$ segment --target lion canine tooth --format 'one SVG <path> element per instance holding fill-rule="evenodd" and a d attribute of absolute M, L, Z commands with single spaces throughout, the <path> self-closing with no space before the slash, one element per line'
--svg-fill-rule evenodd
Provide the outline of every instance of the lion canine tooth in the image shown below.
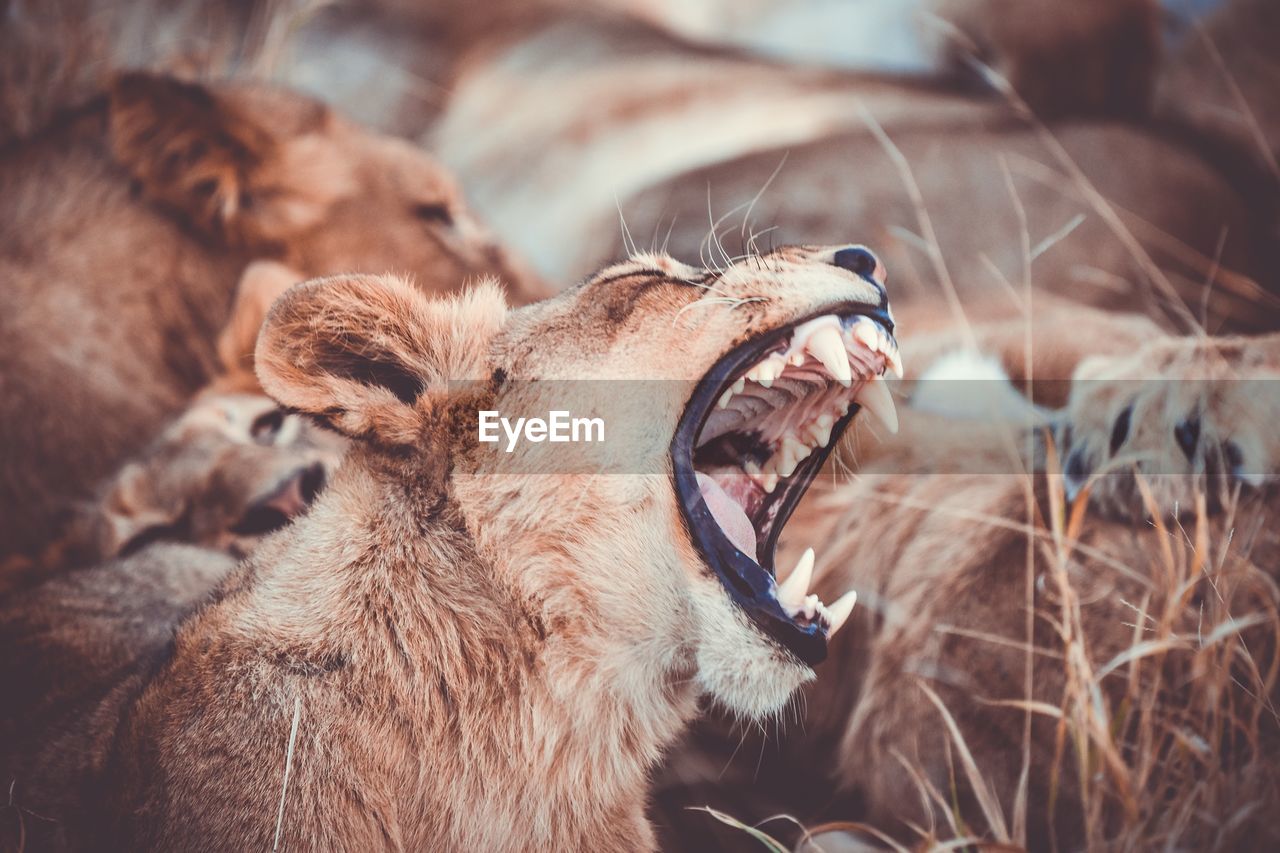
<path fill-rule="evenodd" d="M 778 474 L 774 470 L 768 473 L 763 475 L 760 485 L 766 493 L 772 493 L 776 487 L 780 479 Z"/>
<path fill-rule="evenodd" d="M 815 560 L 815 555 L 812 548 L 807 548 L 800 558 L 793 570 L 777 589 L 776 595 L 779 602 L 788 616 L 794 616 L 802 607 L 809 587 Z"/>
<path fill-rule="evenodd" d="M 844 387 L 850 387 L 852 380 L 852 373 L 845 344 L 837 326 L 822 326 L 813 331 L 804 345 Z"/>
<path fill-rule="evenodd" d="M 745 378 L 739 377 L 731 388 L 735 394 L 742 393 L 745 388 Z"/>
<path fill-rule="evenodd" d="M 734 390 L 729 387 L 721 396 L 717 404 L 717 408 L 722 409 L 726 408 L 734 395 Z"/>
<path fill-rule="evenodd" d="M 888 367 L 896 378 L 902 379 L 904 375 L 903 363 L 896 345 L 891 347 L 888 357 Z"/>
<path fill-rule="evenodd" d="M 827 606 L 827 616 L 830 626 L 827 631 L 827 637 L 834 635 L 846 622 L 854 607 L 857 597 L 857 592 L 851 589 L 833 603 Z"/>
<path fill-rule="evenodd" d="M 878 420 L 894 435 L 898 432 L 899 424 L 894 401 L 885 381 L 879 376 L 874 376 L 863 384 L 853 400 L 869 412 Z"/>

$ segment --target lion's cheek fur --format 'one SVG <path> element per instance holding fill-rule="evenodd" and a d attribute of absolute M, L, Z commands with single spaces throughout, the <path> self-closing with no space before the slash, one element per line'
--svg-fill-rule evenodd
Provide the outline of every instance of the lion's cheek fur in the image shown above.
<path fill-rule="evenodd" d="M 735 714 L 754 719 L 774 714 L 782 709 L 801 685 L 816 678 L 814 672 L 750 626 L 745 616 L 732 604 L 715 578 L 707 577 L 695 582 L 691 599 L 697 623 L 696 680 L 701 689 Z"/>

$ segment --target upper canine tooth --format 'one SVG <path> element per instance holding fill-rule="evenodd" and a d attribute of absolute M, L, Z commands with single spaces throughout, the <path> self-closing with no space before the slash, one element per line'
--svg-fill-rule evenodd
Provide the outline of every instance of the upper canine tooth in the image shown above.
<path fill-rule="evenodd" d="M 745 378 L 741 377 L 737 379 L 732 387 L 733 393 L 741 393 L 745 388 Z"/>
<path fill-rule="evenodd" d="M 852 374 L 844 341 L 837 327 L 823 326 L 811 332 L 805 346 L 842 385 L 849 387 L 852 381 Z"/>
<path fill-rule="evenodd" d="M 811 579 L 815 558 L 813 548 L 808 548 L 801 556 L 795 567 L 790 574 L 778 588 L 776 594 L 779 602 L 788 616 L 794 616 L 802 608 Z"/>
<path fill-rule="evenodd" d="M 879 420 L 891 433 L 896 434 L 899 428 L 899 424 L 894 401 L 885 381 L 879 376 L 874 376 L 863 384 L 855 397 L 855 401 Z"/>
<path fill-rule="evenodd" d="M 827 615 L 830 625 L 827 631 L 827 637 L 834 635 L 846 622 L 854 607 L 857 597 L 857 592 L 851 589 L 833 603 L 827 606 Z"/>
<path fill-rule="evenodd" d="M 888 364 L 889 368 L 896 378 L 902 379 L 904 375 L 903 363 L 896 345 L 891 347 L 888 356 Z"/>
<path fill-rule="evenodd" d="M 779 476 L 776 471 L 771 471 L 763 475 L 760 485 L 766 493 L 772 493 L 778 484 Z"/>

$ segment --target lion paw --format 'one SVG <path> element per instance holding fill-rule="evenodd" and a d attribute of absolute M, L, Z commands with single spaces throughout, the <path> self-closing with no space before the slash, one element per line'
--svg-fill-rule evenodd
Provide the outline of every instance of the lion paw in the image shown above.
<path fill-rule="evenodd" d="M 1157 341 L 1128 356 L 1087 358 L 1076 368 L 1066 415 L 1058 435 L 1066 493 L 1073 500 L 1087 489 L 1093 507 L 1109 515 L 1127 517 L 1174 515 L 1195 508 L 1198 496 L 1203 494 L 1211 511 L 1222 508 L 1239 491 L 1259 490 L 1274 478 L 1280 453 L 1280 349 L 1272 339 L 1176 339 Z"/>

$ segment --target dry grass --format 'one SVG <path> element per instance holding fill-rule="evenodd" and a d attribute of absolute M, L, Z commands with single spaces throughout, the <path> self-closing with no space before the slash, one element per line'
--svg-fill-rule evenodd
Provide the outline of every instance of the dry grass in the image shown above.
<path fill-rule="evenodd" d="M 1184 849 L 1207 850 L 1273 849 L 1278 837 L 1274 812 L 1280 801 L 1280 773 L 1275 761 L 1280 739 L 1280 717 L 1274 704 L 1280 660 L 1280 587 L 1250 554 L 1251 532 L 1238 525 L 1235 506 L 1211 519 L 1202 498 L 1185 525 L 1156 519 L 1143 534 L 1152 543 L 1148 564 L 1127 567 L 1145 582 L 1141 599 L 1123 602 L 1132 613 L 1132 641 L 1118 653 L 1100 652 L 1082 602 L 1092 593 L 1080 570 L 1092 562 L 1079 552 L 1090 522 L 1081 502 L 1068 507 L 1059 482 L 1051 484 L 1048 531 L 1029 532 L 1052 591 L 1036 617 L 1052 625 L 1054 642 L 1033 650 L 1044 665 L 1061 666 L 1066 676 L 1060 697 L 1028 694 L 1023 700 L 994 702 L 1053 720 L 1052 764 L 1029 771 L 1048 775 L 1051 794 L 1047 807 L 1055 837 L 1096 850 Z M 862 824 L 829 824 L 808 829 L 805 851 L 821 850 L 823 833 L 850 833 L 894 849 L 947 850 L 968 846 L 990 849 L 1025 849 L 1028 845 L 1025 818 L 1026 779 L 1011 798 L 1001 799 L 984 769 L 984 755 L 970 749 L 953 712 L 923 679 L 918 683 L 948 734 L 954 791 L 937 791 L 922 769 L 909 767 L 923 797 L 944 817 L 939 827 L 921 828 L 907 841 Z M 1030 741 L 1024 743 L 1023 769 L 1032 767 Z M 1079 804 L 1055 814 L 1055 799 Z M 775 838 L 762 842 L 771 849 L 786 849 Z M 719 820 L 741 826 L 730 817 L 713 813 Z M 759 839 L 759 829 L 744 828 Z"/>

